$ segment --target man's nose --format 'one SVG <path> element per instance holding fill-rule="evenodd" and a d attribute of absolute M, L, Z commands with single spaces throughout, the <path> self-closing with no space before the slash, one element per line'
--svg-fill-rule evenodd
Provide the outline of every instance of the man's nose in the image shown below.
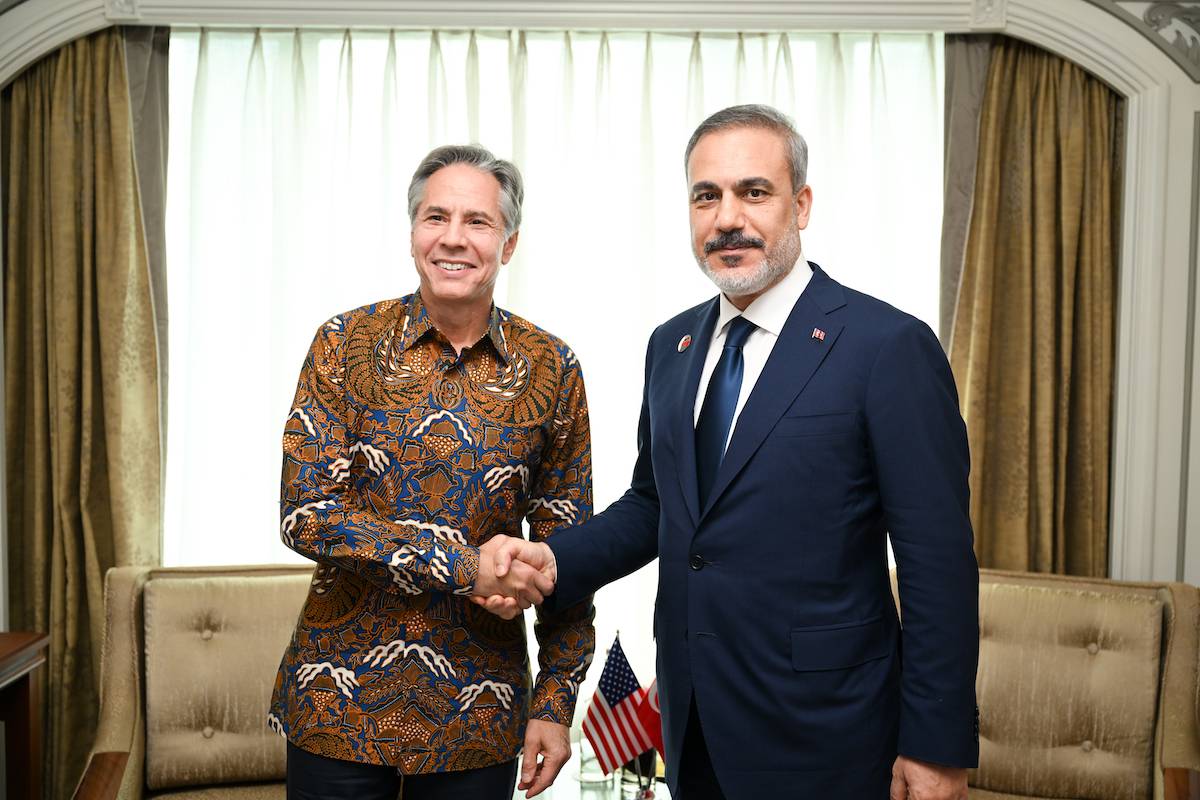
<path fill-rule="evenodd" d="M 727 195 L 722 198 L 718 207 L 715 223 L 717 228 L 722 232 L 741 229 L 745 227 L 744 211 L 740 199 Z"/>
<path fill-rule="evenodd" d="M 465 245 L 466 235 L 466 227 L 461 220 L 451 219 L 444 230 L 441 240 L 444 245 L 452 247 L 460 247 Z"/>

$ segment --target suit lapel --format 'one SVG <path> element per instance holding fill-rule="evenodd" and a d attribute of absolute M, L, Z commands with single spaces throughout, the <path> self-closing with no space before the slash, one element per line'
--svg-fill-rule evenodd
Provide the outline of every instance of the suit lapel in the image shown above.
<path fill-rule="evenodd" d="M 811 282 L 795 305 L 746 403 L 738 417 L 732 437 L 715 479 L 707 504 L 700 514 L 702 518 L 763 442 L 781 416 L 794 402 L 833 347 L 844 326 L 831 323 L 826 314 L 844 305 L 844 294 L 839 286 L 814 264 Z M 816 330 L 824 332 L 823 338 L 813 337 Z"/>
<path fill-rule="evenodd" d="M 694 525 L 698 523 L 700 516 L 695 446 L 694 410 L 701 375 L 719 314 L 719 298 L 714 298 L 711 302 L 701 307 L 696 315 L 693 329 L 688 332 L 692 337 L 692 344 L 679 356 L 683 361 L 683 369 L 677 382 L 680 388 L 674 403 L 674 445 L 677 456 L 675 460 L 681 490 Z"/>

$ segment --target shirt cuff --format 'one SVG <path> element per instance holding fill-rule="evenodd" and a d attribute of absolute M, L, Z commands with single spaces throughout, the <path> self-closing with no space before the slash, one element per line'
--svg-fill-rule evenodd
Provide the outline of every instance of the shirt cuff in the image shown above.
<path fill-rule="evenodd" d="M 439 539 L 424 547 L 405 546 L 394 554 L 388 565 L 395 582 L 401 585 L 418 581 L 425 584 L 424 589 L 431 591 L 443 591 L 462 596 L 471 596 L 479 571 L 479 548 L 443 539 Z"/>
<path fill-rule="evenodd" d="M 540 673 L 535 683 L 529 719 L 539 719 L 557 723 L 568 727 L 572 725 L 579 687 L 554 673 Z"/>

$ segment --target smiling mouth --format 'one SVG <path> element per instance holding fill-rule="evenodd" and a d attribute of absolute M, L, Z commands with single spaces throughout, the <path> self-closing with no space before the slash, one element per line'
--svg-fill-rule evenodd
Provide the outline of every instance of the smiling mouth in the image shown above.
<path fill-rule="evenodd" d="M 472 268 L 470 265 L 459 262 L 437 261 L 435 265 L 444 271 L 451 272 L 457 272 Z"/>

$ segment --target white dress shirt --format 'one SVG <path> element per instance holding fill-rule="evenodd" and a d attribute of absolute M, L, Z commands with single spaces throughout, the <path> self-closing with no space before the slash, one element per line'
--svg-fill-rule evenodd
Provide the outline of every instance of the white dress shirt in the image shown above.
<path fill-rule="evenodd" d="M 802 253 L 795 266 L 781 281 L 758 297 L 743 312 L 734 306 L 723 293 L 719 299 L 720 306 L 719 315 L 709 347 L 694 404 L 694 426 L 698 421 L 709 381 L 723 350 L 729 323 L 739 315 L 745 317 L 757 327 L 749 335 L 743 347 L 743 377 L 732 423 L 726 439 L 726 448 L 731 439 L 738 417 L 757 381 L 794 306 L 811 279 L 812 271 Z"/>

